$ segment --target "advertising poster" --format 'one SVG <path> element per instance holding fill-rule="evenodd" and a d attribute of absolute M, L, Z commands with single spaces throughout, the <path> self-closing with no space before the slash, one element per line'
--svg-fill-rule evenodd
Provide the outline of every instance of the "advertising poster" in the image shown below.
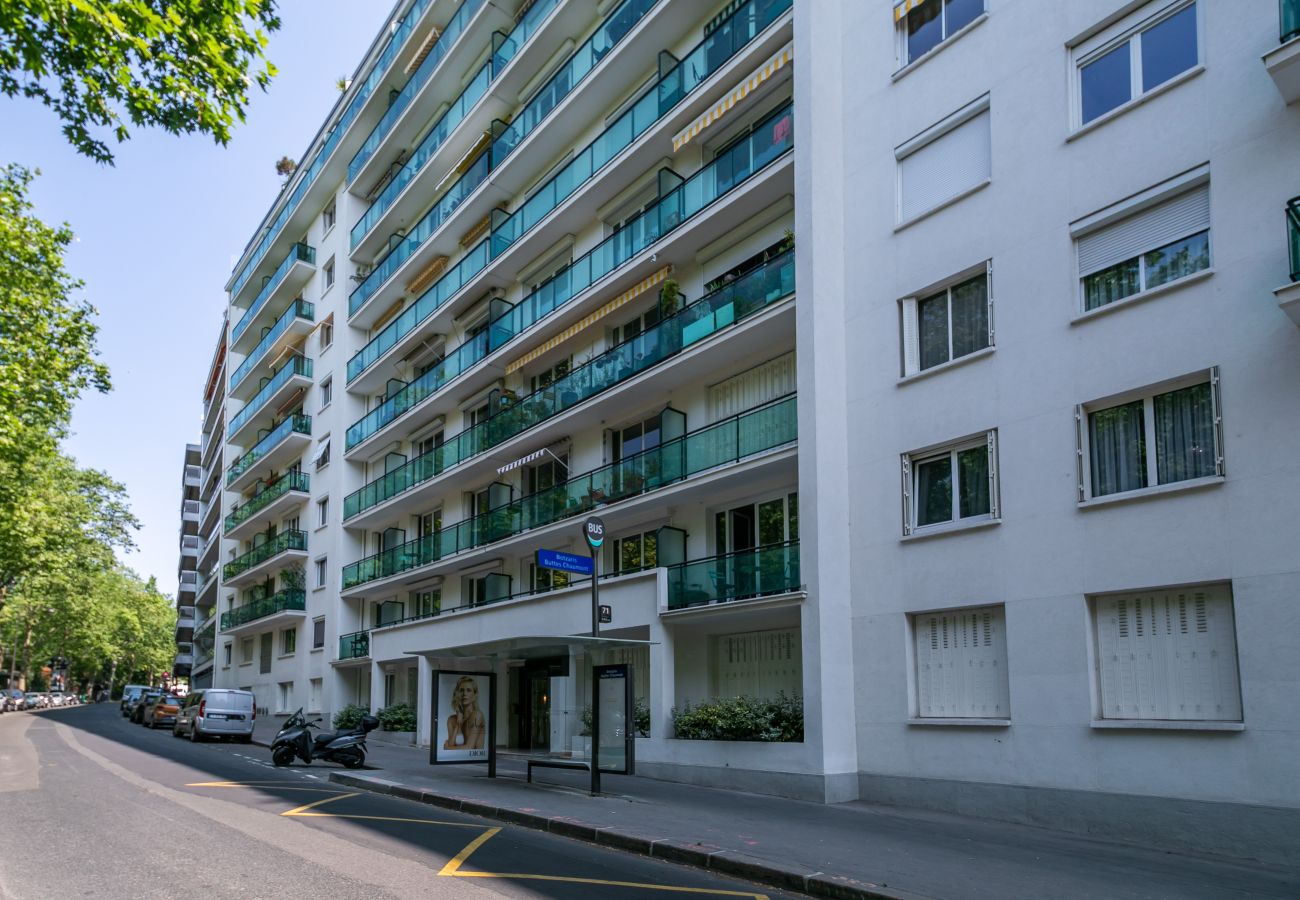
<path fill-rule="evenodd" d="M 487 673 L 474 673 L 439 671 L 435 675 L 435 732 L 432 739 L 433 761 L 437 763 L 489 762 L 492 737 L 492 677 Z"/>
<path fill-rule="evenodd" d="M 598 706 L 596 734 L 597 765 L 601 771 L 623 774 L 632 774 L 631 735 L 629 731 L 632 692 L 631 667 L 624 664 L 593 667 L 597 683 L 597 702 Z"/>

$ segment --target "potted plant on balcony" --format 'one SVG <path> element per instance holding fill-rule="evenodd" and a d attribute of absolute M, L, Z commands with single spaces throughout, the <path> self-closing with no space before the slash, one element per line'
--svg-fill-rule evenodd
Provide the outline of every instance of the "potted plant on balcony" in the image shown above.
<path fill-rule="evenodd" d="M 675 314 L 681 307 L 685 298 L 680 289 L 679 283 L 674 279 L 669 278 L 664 281 L 660 289 L 659 310 L 661 319 L 667 318 Z"/>

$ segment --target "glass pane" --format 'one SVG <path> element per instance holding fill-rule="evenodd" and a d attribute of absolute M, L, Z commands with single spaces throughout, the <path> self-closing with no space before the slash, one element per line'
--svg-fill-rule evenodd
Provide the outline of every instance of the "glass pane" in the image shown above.
<path fill-rule="evenodd" d="M 930 50 L 942 41 L 942 6 L 938 0 L 928 0 L 911 10 L 907 15 L 906 24 L 907 31 L 906 46 L 907 53 L 906 62 L 911 62 Z"/>
<path fill-rule="evenodd" d="M 760 503 L 758 507 L 759 525 L 759 544 L 764 545 L 782 543 L 785 539 L 784 512 L 784 498 Z"/>
<path fill-rule="evenodd" d="M 792 493 L 788 496 L 789 512 L 789 523 L 790 541 L 799 541 L 798 524 L 798 493 Z"/>
<path fill-rule="evenodd" d="M 1163 484 L 1215 475 L 1217 471 L 1211 386 L 1206 383 L 1154 397 L 1154 406 L 1158 484 Z"/>
<path fill-rule="evenodd" d="M 922 300 L 918 303 L 919 336 L 921 364 L 922 369 L 947 362 L 949 358 L 948 335 L 948 298 L 945 292 L 933 297 Z"/>
<path fill-rule="evenodd" d="M 1130 47 L 1127 42 L 1083 67 L 1080 73 L 1082 100 L 1082 123 L 1086 124 L 1095 118 L 1127 102 L 1131 96 L 1131 70 Z"/>
<path fill-rule="evenodd" d="M 915 476 L 917 519 L 917 525 L 922 526 L 950 521 L 952 517 L 952 464 L 950 455 L 920 463 L 915 466 Z"/>
<path fill-rule="evenodd" d="M 987 447 L 977 447 L 960 451 L 957 455 L 958 462 L 959 510 L 960 518 L 988 515 L 990 511 L 989 496 L 989 472 Z"/>
<path fill-rule="evenodd" d="M 988 325 L 987 280 L 984 274 L 958 285 L 952 289 L 952 356 L 957 358 L 987 347 L 988 343 Z"/>
<path fill-rule="evenodd" d="M 1137 293 L 1141 290 L 1141 281 L 1139 260 L 1135 258 L 1108 269 L 1086 276 L 1083 280 L 1085 310 L 1092 310 Z"/>
<path fill-rule="evenodd" d="M 1146 278 L 1146 288 L 1149 289 L 1208 268 L 1210 264 L 1208 230 L 1165 246 L 1145 254 Z"/>
<path fill-rule="evenodd" d="M 658 565 L 657 558 L 657 534 L 653 532 L 648 532 L 642 536 L 642 565 L 646 567 L 654 567 Z"/>
<path fill-rule="evenodd" d="M 950 36 L 975 19 L 984 11 L 984 0 L 946 0 L 946 10 L 945 37 Z"/>
<path fill-rule="evenodd" d="M 1197 64 L 1196 10 L 1194 4 L 1142 32 L 1141 37 L 1143 92 L 1148 91 Z"/>
<path fill-rule="evenodd" d="M 1089 437 L 1091 461 L 1092 495 L 1099 496 L 1146 487 L 1146 469 L 1143 402 L 1141 400 L 1089 414 Z"/>
<path fill-rule="evenodd" d="M 639 568 L 641 564 L 641 550 L 639 537 L 632 537 L 621 540 L 619 550 L 619 571 L 629 571 Z"/>

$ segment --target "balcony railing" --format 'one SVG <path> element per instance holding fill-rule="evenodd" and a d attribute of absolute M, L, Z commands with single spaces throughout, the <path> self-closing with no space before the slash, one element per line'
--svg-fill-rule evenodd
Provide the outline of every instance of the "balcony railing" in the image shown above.
<path fill-rule="evenodd" d="M 290 219 L 318 175 L 376 87 L 382 82 L 398 52 L 413 30 L 415 25 L 433 0 L 415 0 L 407 14 L 392 33 L 387 44 L 339 119 L 329 130 L 320 148 L 308 164 L 299 168 L 302 173 L 294 190 L 275 219 L 267 228 L 257 246 L 242 265 L 237 268 L 230 295 L 236 296 Z"/>
<path fill-rule="evenodd" d="M 559 4 L 560 0 L 536 0 L 526 11 L 492 55 L 493 72 L 501 73 L 507 64 L 532 37 L 547 17 Z"/>
<path fill-rule="evenodd" d="M 298 298 L 282 314 L 231 376 L 230 389 L 234 389 L 254 370 L 267 350 L 286 332 L 295 319 L 302 319 L 308 322 L 314 321 L 314 304 Z"/>
<path fill-rule="evenodd" d="M 260 493 L 241 505 L 234 507 L 224 522 L 224 531 L 228 533 L 286 494 L 293 491 L 309 492 L 309 476 L 299 471 L 289 471 L 268 486 Z"/>
<path fill-rule="evenodd" d="M 282 262 L 267 280 L 240 320 L 233 326 L 231 343 L 238 341 L 272 293 L 276 290 L 294 264 L 301 261 L 309 265 L 315 265 L 315 249 L 304 243 L 297 243 L 292 246 Z"/>
<path fill-rule="evenodd" d="M 349 163 L 347 177 L 349 184 L 355 179 L 359 171 L 373 155 L 417 93 L 424 87 L 430 76 L 463 33 L 470 20 L 484 4 L 485 0 L 464 0 L 442 30 L 428 54 L 397 95 L 392 98 L 386 111 Z"/>
<path fill-rule="evenodd" d="M 437 560 L 590 511 L 596 505 L 616 502 L 683 481 L 698 473 L 797 441 L 797 398 L 790 396 L 712 424 L 612 464 L 601 467 L 439 531 L 346 566 L 343 571 L 344 589 L 427 565 Z"/>
<path fill-rule="evenodd" d="M 527 396 L 492 417 L 456 435 L 446 443 L 411 460 L 344 498 L 344 515 L 347 519 L 409 490 L 476 455 L 663 362 L 709 336 L 730 327 L 793 293 L 795 253 L 788 251 L 757 268 L 563 376 L 547 387 Z"/>
<path fill-rule="evenodd" d="M 225 483 L 229 485 L 250 469 L 291 433 L 297 433 L 310 436 L 312 425 L 311 417 L 304 414 L 295 414 L 286 419 L 273 429 L 254 446 L 230 466 Z"/>
<path fill-rule="evenodd" d="M 307 534 L 303 530 L 282 532 L 259 546 L 227 563 L 223 568 L 223 579 L 228 580 L 234 578 L 246 571 L 263 563 L 281 553 L 292 550 L 303 551 L 307 550 Z"/>
<path fill-rule="evenodd" d="M 792 110 L 788 104 L 758 125 L 753 133 L 676 187 L 622 230 L 614 233 L 512 307 L 504 304 L 488 325 L 486 342 L 474 337 L 420 377 L 391 395 L 385 402 L 348 428 L 345 437 L 346 449 L 354 448 L 495 350 L 541 320 L 667 234 L 780 158 L 793 143 Z M 412 316 L 410 328 L 415 328 L 416 316 Z M 368 354 L 369 345 L 357 355 Z"/>
<path fill-rule="evenodd" d="M 1279 16 L 1280 20 L 1280 42 L 1285 43 L 1296 37 L 1300 37 L 1300 0 L 1280 0 Z"/>
<path fill-rule="evenodd" d="M 1296 197 L 1288 201 L 1286 211 L 1288 234 L 1290 276 L 1292 282 L 1300 282 L 1300 197 Z"/>
<path fill-rule="evenodd" d="M 285 611 L 305 611 L 305 591 L 301 589 L 285 589 L 271 596 L 251 602 L 221 614 L 221 630 L 227 630 Z"/>
<path fill-rule="evenodd" d="M 362 631 L 340 636 L 338 660 L 357 659 L 369 657 L 369 631 Z"/>
<path fill-rule="evenodd" d="M 797 540 L 692 561 L 667 567 L 667 604 L 670 611 L 689 607 L 792 592 L 801 589 L 799 546 Z"/>
<path fill-rule="evenodd" d="M 295 355 L 278 369 L 267 382 L 230 421 L 227 431 L 228 438 L 234 435 L 249 421 L 260 412 L 270 398 L 295 376 L 311 378 L 313 366 L 311 360 L 300 355 Z"/>

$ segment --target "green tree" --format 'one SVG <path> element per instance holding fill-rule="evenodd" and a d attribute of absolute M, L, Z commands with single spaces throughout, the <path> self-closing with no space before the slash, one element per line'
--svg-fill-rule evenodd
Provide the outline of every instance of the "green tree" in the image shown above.
<path fill-rule="evenodd" d="M 6 0 L 0 4 L 0 94 L 38 99 L 60 118 L 64 135 L 77 151 L 101 163 L 112 163 L 113 156 L 104 138 L 109 132 L 120 144 L 130 136 L 127 124 L 162 128 L 171 133 L 206 133 L 223 146 L 228 142 L 234 121 L 244 122 L 250 84 L 265 89 L 277 70 L 265 57 L 266 33 L 280 28 L 274 0 Z"/>

